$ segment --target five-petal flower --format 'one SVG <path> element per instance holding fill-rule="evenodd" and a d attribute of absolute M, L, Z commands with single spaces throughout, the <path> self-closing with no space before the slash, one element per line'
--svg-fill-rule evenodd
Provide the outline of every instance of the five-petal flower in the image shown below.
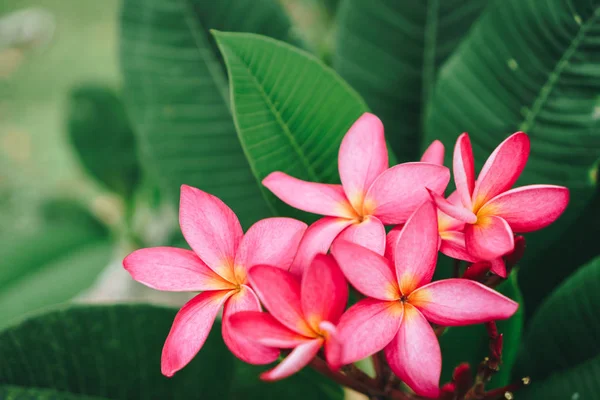
<path fill-rule="evenodd" d="M 332 253 L 347 278 L 353 286 L 367 297 L 350 308 L 341 318 L 337 328 L 339 341 L 344 344 L 341 359 L 342 364 L 352 363 L 384 349 L 386 358 L 393 371 L 418 394 L 429 397 L 437 397 L 441 367 L 441 353 L 437 338 L 429 322 L 445 326 L 458 326 L 508 318 L 516 312 L 518 304 L 480 283 L 465 279 L 449 279 L 431 282 L 436 265 L 438 248 L 438 231 L 436 210 L 433 204 L 427 201 L 415 211 L 395 239 L 392 263 L 386 258 L 368 249 L 346 241 L 336 241 L 332 247 Z"/>
<path fill-rule="evenodd" d="M 185 304 L 176 316 L 163 348 L 161 366 L 163 375 L 171 376 L 190 362 L 203 345 L 220 309 L 224 305 L 222 332 L 225 343 L 236 356 L 247 362 L 258 364 L 269 363 L 277 359 L 279 351 L 273 348 L 258 345 L 232 332 L 228 316 L 241 311 L 261 311 L 260 303 L 247 278 L 249 267 L 262 263 L 286 270 L 291 264 L 306 227 L 305 223 L 289 218 L 267 218 L 256 223 L 244 234 L 235 213 L 219 199 L 198 189 L 183 185 L 181 191 L 179 220 L 183 235 L 193 251 L 170 247 L 161 247 L 140 249 L 127 256 L 122 263 L 135 280 L 155 289 L 169 291 L 202 291 Z"/>
<path fill-rule="evenodd" d="M 466 249 L 470 255 L 479 260 L 493 260 L 513 250 L 514 246 L 514 233 L 525 233 L 540 229 L 550 224 L 560 216 L 567 206 L 569 199 L 569 191 L 565 187 L 550 185 L 532 185 L 511 189 L 524 168 L 529 154 L 530 144 L 528 136 L 522 132 L 517 132 L 509 137 L 498 146 L 485 163 L 476 182 L 474 176 L 474 162 L 470 139 L 465 132 L 458 139 L 454 150 L 453 163 L 454 178 L 460 203 L 454 204 L 441 196 L 436 188 L 430 191 L 432 197 L 439 209 L 445 213 L 465 223 L 464 234 Z"/>
<path fill-rule="evenodd" d="M 437 193 L 442 193 L 449 180 L 449 170 L 445 167 L 437 164 L 418 162 L 399 164 L 388 169 L 388 155 L 383 126 L 380 120 L 372 114 L 364 113 L 352 126 L 343 139 L 339 149 L 338 166 L 342 184 L 326 184 L 303 181 L 292 177 L 282 172 L 273 172 L 263 180 L 263 184 L 284 202 L 296 208 L 325 216 L 307 232 L 305 240 L 320 246 L 301 246 L 308 253 L 299 255 L 299 261 L 294 263 L 294 269 L 300 269 L 317 254 L 326 252 L 336 237 L 360 244 L 383 255 L 385 248 L 385 232 L 384 225 L 404 223 L 411 214 L 428 196 L 425 187 Z M 437 150 L 433 150 L 432 159 L 438 159 Z"/>
<path fill-rule="evenodd" d="M 294 275 L 288 272 L 268 266 L 255 266 L 250 271 L 250 281 L 270 314 L 250 311 L 237 313 L 230 318 L 233 329 L 260 345 L 293 350 L 280 364 L 273 369 L 260 375 L 265 380 L 276 380 L 284 378 L 300 370 L 312 360 L 323 345 L 325 346 L 325 355 L 332 369 L 337 369 L 341 351 L 340 344 L 337 340 L 335 327 L 346 306 L 348 291 L 346 280 L 332 257 L 327 255 L 317 255 L 305 270 L 301 284 Z"/>

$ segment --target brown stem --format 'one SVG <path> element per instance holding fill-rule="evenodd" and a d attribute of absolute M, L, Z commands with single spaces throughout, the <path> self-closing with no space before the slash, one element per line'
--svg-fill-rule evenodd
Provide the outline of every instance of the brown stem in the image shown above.
<path fill-rule="evenodd" d="M 387 375 L 384 366 L 384 362 L 382 359 L 383 355 L 380 351 L 372 356 L 373 365 L 376 375 L 376 379 L 378 386 L 382 387 L 386 384 L 387 380 Z"/>
<path fill-rule="evenodd" d="M 454 278 L 458 278 L 460 277 L 461 261 L 462 260 L 454 259 L 453 268 L 453 276 Z"/>

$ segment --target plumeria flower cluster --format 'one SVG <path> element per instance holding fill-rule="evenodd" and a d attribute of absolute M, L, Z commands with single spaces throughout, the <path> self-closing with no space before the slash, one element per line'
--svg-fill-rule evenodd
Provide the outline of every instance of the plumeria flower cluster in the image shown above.
<path fill-rule="evenodd" d="M 135 280 L 158 290 L 199 292 L 177 314 L 162 351 L 162 373 L 169 377 L 190 362 L 203 345 L 222 307 L 222 336 L 229 349 L 244 362 L 269 365 L 285 353 L 283 361 L 260 376 L 265 380 L 279 380 L 309 365 L 337 381 L 369 395 L 384 396 L 400 392 L 398 381 L 404 382 L 418 397 L 438 398 L 442 359 L 436 328 L 483 323 L 509 318 L 516 312 L 519 304 L 469 276 L 433 281 L 439 252 L 478 266 L 488 266 L 498 277 L 506 278 L 505 262 L 516 253 L 522 240 L 514 235 L 543 228 L 559 217 L 568 204 L 568 189 L 559 186 L 535 185 L 511 189 L 525 165 L 529 152 L 529 139 L 524 132 L 515 133 L 498 146 L 475 179 L 473 154 L 467 133 L 459 137 L 454 151 L 453 170 L 456 191 L 446 198 L 444 194 L 450 179 L 450 170 L 443 166 L 444 146 L 436 140 L 418 162 L 400 164 L 390 168 L 382 123 L 376 116 L 366 113 L 355 122 L 341 142 L 338 163 L 341 185 L 305 182 L 280 172 L 272 172 L 262 183 L 284 202 L 299 209 L 325 216 L 310 226 L 290 218 L 268 218 L 257 222 L 244 234 L 235 213 L 219 199 L 194 187 L 181 186 L 180 228 L 192 251 L 168 247 L 139 249 L 124 259 L 124 266 Z M 384 382 L 367 377 L 351 364 L 370 356 L 387 365 L 379 371 L 391 371 L 398 379 Z M 359 300 L 348 308 L 349 282 Z"/>

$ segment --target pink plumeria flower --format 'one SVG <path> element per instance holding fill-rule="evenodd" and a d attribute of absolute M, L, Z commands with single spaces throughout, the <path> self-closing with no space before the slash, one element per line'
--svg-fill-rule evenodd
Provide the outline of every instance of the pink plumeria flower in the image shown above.
<path fill-rule="evenodd" d="M 476 182 L 474 178 L 474 160 L 469 136 L 464 132 L 458 139 L 454 150 L 453 165 L 454 178 L 460 202 L 457 206 L 446 200 L 435 190 L 431 191 L 432 197 L 441 211 L 465 223 L 464 234 L 466 248 L 469 254 L 480 260 L 492 260 L 514 250 L 514 232 L 523 233 L 534 231 L 549 225 L 560 216 L 568 204 L 569 192 L 565 187 L 550 185 L 530 185 L 509 190 L 514 184 L 524 168 L 529 155 L 530 145 L 528 136 L 522 132 L 517 132 L 501 143 L 490 156 L 484 165 Z"/>
<path fill-rule="evenodd" d="M 430 163 L 438 165 L 443 166 L 444 162 L 445 148 L 442 142 L 438 140 L 434 140 L 428 147 L 423 154 L 420 160 L 422 162 Z"/>
<path fill-rule="evenodd" d="M 368 249 L 346 241 L 336 241 L 332 247 L 332 253 L 347 278 L 353 286 L 367 297 L 350 308 L 341 318 L 337 327 L 338 339 L 343 345 L 340 361 L 342 365 L 357 361 L 384 349 L 385 356 L 393 372 L 419 395 L 433 398 L 438 395 L 441 370 L 441 352 L 438 340 L 429 322 L 445 326 L 459 326 L 508 318 L 516 312 L 518 304 L 510 299 L 477 282 L 465 279 L 450 279 L 431 282 L 436 265 L 438 250 L 438 234 L 436 210 L 433 204 L 427 200 L 409 219 L 397 237 L 393 254 L 393 262 Z"/>
<path fill-rule="evenodd" d="M 316 256 L 314 261 L 305 269 L 301 285 L 293 274 L 268 266 L 256 266 L 250 270 L 250 281 L 270 314 L 250 311 L 237 313 L 230 318 L 234 330 L 260 345 L 293 350 L 280 364 L 271 370 L 262 374 L 261 378 L 265 380 L 276 380 L 284 378 L 300 370 L 310 362 L 324 344 L 326 358 L 332 369 L 339 368 L 339 362 L 341 347 L 337 340 L 335 327 L 346 306 L 348 291 L 346 280 L 332 257 L 320 254 Z"/>
<path fill-rule="evenodd" d="M 405 163 L 388 168 L 388 155 L 383 125 L 375 115 L 366 112 L 352 126 L 343 139 L 339 150 L 338 167 L 342 184 L 326 184 L 302 181 L 281 172 L 273 172 L 263 180 L 263 184 L 285 203 L 302 210 L 326 216 L 311 227 L 307 232 L 305 240 L 319 246 L 302 246 L 298 260 L 292 269 L 299 273 L 303 265 L 307 265 L 316 253 L 326 253 L 336 237 L 358 243 L 383 255 L 385 248 L 385 225 L 403 223 L 420 204 L 428 197 L 425 187 L 442 194 L 449 180 L 449 170 L 445 167 L 429 163 Z"/>
<path fill-rule="evenodd" d="M 306 224 L 290 218 L 267 218 L 256 223 L 244 234 L 238 219 L 232 210 L 216 197 L 195 188 L 183 185 L 181 191 L 179 220 L 183 235 L 193 251 L 170 247 L 161 247 L 140 249 L 127 256 L 123 262 L 125 268 L 135 280 L 155 289 L 169 291 L 198 291 L 202 292 L 186 303 L 176 316 L 163 348 L 161 366 L 162 373 L 169 377 L 189 363 L 203 345 L 220 309 L 224 305 L 222 332 L 225 343 L 236 356 L 245 361 L 257 364 L 275 362 L 280 352 L 276 349 L 258 345 L 232 332 L 228 317 L 239 311 L 261 311 L 260 303 L 248 280 L 247 273 L 250 267 L 259 264 L 266 264 L 285 269 L 289 268 L 295 255 L 302 236 L 306 229 Z"/>

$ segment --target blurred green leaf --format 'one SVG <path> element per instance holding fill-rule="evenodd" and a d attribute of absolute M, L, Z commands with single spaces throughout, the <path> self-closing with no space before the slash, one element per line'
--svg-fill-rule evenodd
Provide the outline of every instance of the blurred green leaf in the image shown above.
<path fill-rule="evenodd" d="M 221 399 L 229 386 L 233 375 L 233 357 L 222 342 L 220 330 L 217 323 L 199 354 L 188 366 L 171 378 L 162 377 L 160 370 L 161 349 L 177 310 L 146 305 L 116 305 L 112 306 L 74 306 L 46 313 L 27 320 L 0 333 L 0 357 L 3 361 L 0 371 L 0 384 L 51 389 L 76 394 L 104 397 L 108 399 L 186 399 L 190 398 Z"/>
<path fill-rule="evenodd" d="M 462 362 L 468 362 L 474 374 L 479 364 L 489 355 L 489 337 L 484 324 L 470 326 L 449 328 L 445 334 L 440 337 L 440 344 L 442 352 L 443 367 L 441 381 L 443 383 L 451 381 L 453 369 Z M 494 388 L 501 387 L 510 383 L 511 373 L 521 343 L 524 315 L 522 306 L 509 320 L 497 321 L 498 332 L 503 334 L 503 362 L 498 373 L 491 380 L 487 388 Z M 522 297 L 517 284 L 516 274 L 512 273 L 508 280 L 498 286 L 497 290 L 506 296 L 522 304 Z"/>
<path fill-rule="evenodd" d="M 246 364 L 240 361 L 236 361 L 236 370 L 235 374 L 228 398 L 234 400 L 238 399 L 253 400 L 277 400 L 281 399 L 290 400 L 340 400 L 344 399 L 344 393 L 341 386 L 326 378 L 308 367 L 293 375 L 283 380 L 275 382 L 263 382 L 258 380 L 259 374 L 267 370 L 269 366 L 254 366 Z"/>
<path fill-rule="evenodd" d="M 15 386 L 7 385 L 5 386 L 0 386 L 0 399 L 13 400 L 109 400 L 109 399 L 93 396 L 94 397 L 70 393 L 48 389 L 32 388 L 26 388 Z"/>
<path fill-rule="evenodd" d="M 259 189 L 237 138 L 229 104 L 229 92 L 226 73 L 208 29 L 218 29 L 256 32 L 297 43 L 292 34 L 290 22 L 276 0 L 180 0 L 176 1 L 154 0 L 124 0 L 121 14 L 121 65 L 124 76 L 126 98 L 141 149 L 143 165 L 172 199 L 178 199 L 180 184 L 186 184 L 194 186 L 218 196 L 236 212 L 245 228 L 258 219 L 272 215 Z"/>
<path fill-rule="evenodd" d="M 4 326 L 13 319 L 40 308 L 69 300 L 91 285 L 99 273 L 108 265 L 112 250 L 112 246 L 107 229 L 96 220 L 86 211 L 70 202 L 54 201 L 42 206 L 43 221 L 37 229 L 25 232 L 17 231 L 12 235 L 7 235 L 0 244 L 0 259 L 2 263 L 0 270 L 0 327 Z"/>
<path fill-rule="evenodd" d="M 136 152 L 136 146 L 135 137 L 121 99 L 115 92 L 108 88 L 101 86 L 86 85 L 74 89 L 69 96 L 69 108 L 67 118 L 67 126 L 70 141 L 83 165 L 92 176 L 110 189 L 129 200 L 140 180 L 141 173 Z"/>
<path fill-rule="evenodd" d="M 253 171 L 259 181 L 273 171 L 282 171 L 300 179 L 327 183 L 338 182 L 337 156 L 341 139 L 352 124 L 367 108 L 360 96 L 347 85 L 337 74 L 314 57 L 287 44 L 260 35 L 219 32 L 214 33 L 227 65 L 232 93 L 232 107 L 239 136 Z M 285 205 L 266 189 L 262 189 L 270 203 L 283 215 L 305 215 Z"/>
<path fill-rule="evenodd" d="M 541 3 L 535 0 L 505 0 L 491 3 L 473 27 L 463 43 L 441 69 L 428 112 L 424 146 L 434 139 L 441 139 L 448 148 L 452 148 L 459 134 L 466 131 L 471 133 L 476 165 L 479 169 L 494 148 L 512 132 L 523 130 L 531 136 L 532 145 L 529 163 L 517 184 L 554 184 L 567 186 L 572 192 L 570 204 L 563 216 L 548 228 L 527 235 L 527 250 L 520 264 L 524 267 L 519 279 L 533 281 L 535 277 L 564 266 L 549 260 L 550 264 L 535 263 L 535 259 L 553 246 L 570 251 L 555 241 L 583 212 L 593 196 L 597 182 L 592 176 L 600 150 L 600 128 L 598 116 L 598 94 L 600 90 L 600 54 L 597 50 L 600 39 L 600 5 L 597 0 L 550 0 Z M 528 308 L 528 289 L 523 294 Z M 587 232 L 577 232 L 579 237 L 586 236 Z M 451 152 L 447 152 L 446 161 L 450 160 Z"/>
<path fill-rule="evenodd" d="M 222 341 L 220 324 L 216 323 L 202 349 L 192 362 L 172 378 L 163 377 L 160 372 L 161 349 L 177 310 L 147 305 L 112 305 L 108 306 L 74 306 L 40 315 L 0 332 L 0 358 L 3 362 L 0 371 L 0 394 L 4 385 L 19 386 L 22 393 L 27 387 L 33 396 L 40 390 L 54 390 L 74 395 L 97 396 L 110 400 L 143 399 L 253 399 L 306 399 L 343 400 L 343 392 L 340 387 L 308 370 L 276 383 L 261 382 L 258 377 L 260 371 L 267 370 L 268 366 L 255 367 L 236 361 Z M 23 399 L 42 399 L 42 395 Z M 81 397 L 66 397 L 75 400 Z M 80 400 L 100 400 L 84 398 Z"/>
<path fill-rule="evenodd" d="M 378 0 L 367 2 L 360 0 L 343 0 L 338 11 L 337 45 L 334 57 L 334 67 L 363 97 L 375 114 L 382 118 L 388 139 L 399 161 L 417 161 L 420 157 L 420 146 L 424 110 L 428 100 L 440 66 L 459 44 L 489 0 L 461 0 L 406 2 L 394 0 Z"/>
<path fill-rule="evenodd" d="M 571 399 L 577 393 L 579 399 L 595 399 L 600 391 L 600 317 L 600 307 L 600 256 L 579 270 L 554 291 L 540 307 L 533 317 L 527 330 L 517 362 L 516 377 L 531 376 L 532 384 L 530 388 L 519 395 L 519 399 Z"/>

